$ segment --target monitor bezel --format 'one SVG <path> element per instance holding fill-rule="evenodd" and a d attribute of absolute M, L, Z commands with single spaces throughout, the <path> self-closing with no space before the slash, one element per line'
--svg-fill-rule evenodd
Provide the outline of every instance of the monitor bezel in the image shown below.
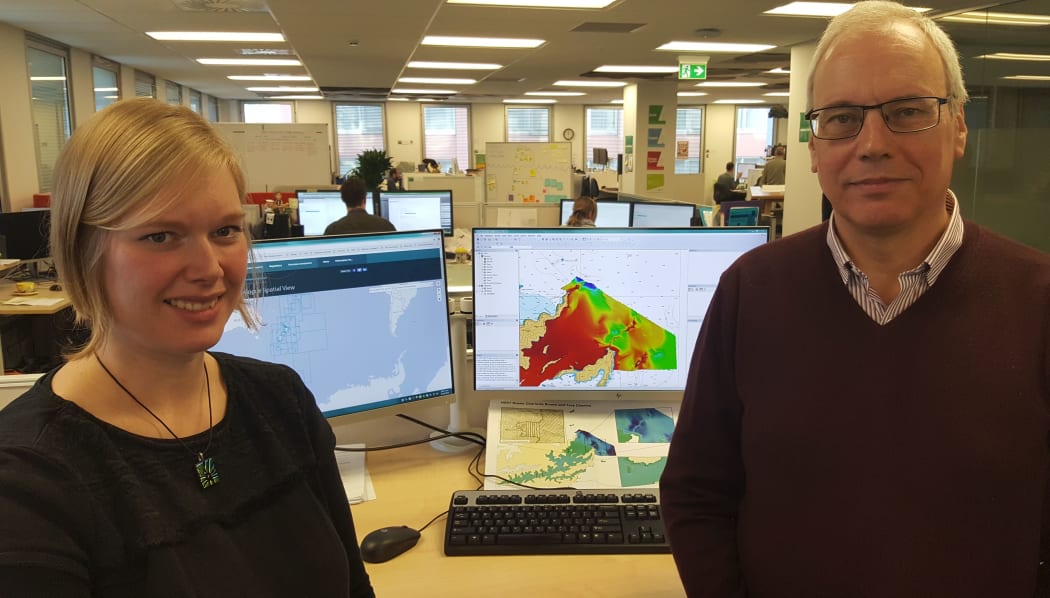
<path fill-rule="evenodd" d="M 452 236 L 455 229 L 455 199 L 452 189 L 422 189 L 420 190 L 390 191 L 382 190 L 377 190 L 374 198 L 376 205 L 377 215 L 389 220 L 388 216 L 383 212 L 383 195 L 395 196 L 400 195 L 419 195 L 441 193 L 448 193 L 449 202 L 449 228 L 446 230 L 443 226 L 440 229 L 446 237 Z M 415 230 L 439 230 L 437 229 L 412 229 Z"/>

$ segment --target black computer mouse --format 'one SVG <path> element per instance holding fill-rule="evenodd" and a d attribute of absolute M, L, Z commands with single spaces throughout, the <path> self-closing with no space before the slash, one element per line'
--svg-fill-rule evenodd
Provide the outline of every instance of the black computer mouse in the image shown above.
<path fill-rule="evenodd" d="M 378 529 L 367 534 L 361 542 L 361 553 L 363 561 L 371 563 L 381 563 L 389 560 L 403 553 L 414 546 L 421 536 L 419 531 L 406 526 L 393 526 Z"/>

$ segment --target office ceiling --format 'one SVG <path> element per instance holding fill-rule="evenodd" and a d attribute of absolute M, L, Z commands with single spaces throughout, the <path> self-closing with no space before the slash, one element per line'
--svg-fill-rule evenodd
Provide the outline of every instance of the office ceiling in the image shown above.
<path fill-rule="evenodd" d="M 557 80 L 616 80 L 620 75 L 597 75 L 591 71 L 602 64 L 676 66 L 679 53 L 654 50 L 668 41 L 709 41 L 770 44 L 776 47 L 761 53 L 709 54 L 709 80 L 761 82 L 762 88 L 696 88 L 691 83 L 679 82 L 680 91 L 706 91 L 709 96 L 679 98 L 682 104 L 705 104 L 718 99 L 754 99 L 785 105 L 788 99 L 763 95 L 788 89 L 788 75 L 767 73 L 773 68 L 789 68 L 791 46 L 817 39 L 825 24 L 823 19 L 763 15 L 764 11 L 786 3 L 775 0 L 728 2 L 709 0 L 620 0 L 600 10 L 518 8 L 453 5 L 437 0 L 0 0 L 0 21 L 224 99 L 253 99 L 285 94 L 247 91 L 247 87 L 274 83 L 231 81 L 227 75 L 295 74 L 312 76 L 313 82 L 283 83 L 287 85 L 318 85 L 333 100 L 386 100 L 392 88 L 456 89 L 455 96 L 433 95 L 454 102 L 498 102 L 508 98 L 525 98 L 525 92 L 583 91 L 588 95 L 556 98 L 559 103 L 602 104 L 623 96 L 620 89 L 553 87 Z M 1050 63 L 976 60 L 971 57 L 993 51 L 1050 53 L 1050 26 L 1023 28 L 979 25 L 945 24 L 961 49 L 968 84 L 1001 85 L 1006 74 L 1050 74 Z M 216 43 L 155 41 L 143 32 L 172 30 L 247 31 L 282 32 L 286 43 Z M 538 38 L 547 41 L 536 49 L 465 49 L 420 45 L 423 35 L 445 35 Z M 196 58 L 242 58 L 241 49 L 283 50 L 302 59 L 303 67 L 201 66 Z M 456 71 L 405 68 L 409 60 L 499 63 L 498 70 Z M 939 15 L 991 7 L 975 0 L 931 0 L 919 2 Z M 993 11 L 1050 15 L 1050 0 L 1031 0 L 997 5 Z M 397 83 L 404 76 L 477 78 L 474 85 L 430 85 Z M 1050 82 L 1010 82 L 1019 85 L 1048 87 Z M 672 81 L 674 74 L 658 76 Z"/>

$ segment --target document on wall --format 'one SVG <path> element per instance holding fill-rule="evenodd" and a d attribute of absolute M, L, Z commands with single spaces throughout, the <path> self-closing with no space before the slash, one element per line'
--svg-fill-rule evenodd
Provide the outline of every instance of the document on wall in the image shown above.
<path fill-rule="evenodd" d="M 336 450 L 335 455 L 341 478 L 350 504 L 356 504 L 376 498 L 374 487 L 370 476 L 365 465 L 365 453 L 361 451 L 346 451 Z M 337 445 L 341 448 L 350 448 L 363 449 L 365 444 L 349 444 L 345 445 Z"/>
<path fill-rule="evenodd" d="M 487 430 L 486 473 L 498 475 L 517 483 L 544 488 L 572 486 L 581 489 L 630 488 L 656 488 L 664 468 L 673 431 L 678 415 L 679 401 L 643 402 L 611 400 L 575 401 L 503 401 L 490 401 Z M 486 478 L 486 489 L 512 488 L 514 486 L 492 478 Z"/>

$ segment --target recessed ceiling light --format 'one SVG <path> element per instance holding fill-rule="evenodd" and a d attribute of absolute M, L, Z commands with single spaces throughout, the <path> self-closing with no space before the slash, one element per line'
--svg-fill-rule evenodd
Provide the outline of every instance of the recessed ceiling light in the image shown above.
<path fill-rule="evenodd" d="M 615 99 L 610 101 L 610 104 L 623 104 L 625 100 L 621 99 Z"/>
<path fill-rule="evenodd" d="M 611 4 L 616 0 L 501 0 L 447 0 L 446 4 L 458 4 L 479 5 L 513 7 L 536 8 L 592 9 L 601 9 Z"/>
<path fill-rule="evenodd" d="M 594 69 L 594 72 L 609 73 L 645 73 L 650 74 L 675 73 L 679 70 L 677 66 L 654 66 L 638 65 L 634 66 L 626 65 L 604 65 Z"/>
<path fill-rule="evenodd" d="M 558 86 L 589 87 L 623 87 L 627 85 L 627 82 L 617 81 L 603 81 L 597 80 L 589 81 L 561 80 L 553 83 L 553 85 Z"/>
<path fill-rule="evenodd" d="M 427 61 L 411 61 L 405 66 L 408 68 L 433 69 L 464 70 L 495 70 L 503 68 L 501 64 L 489 63 L 451 62 Z"/>
<path fill-rule="evenodd" d="M 587 94 L 584 92 L 556 91 L 533 91 L 531 92 L 525 92 L 525 96 L 558 96 L 556 97 L 583 96 Z"/>
<path fill-rule="evenodd" d="M 763 94 L 764 96 L 777 97 L 788 97 L 790 96 L 790 92 L 771 92 Z"/>
<path fill-rule="evenodd" d="M 789 69 L 785 69 L 781 67 L 777 67 L 777 68 L 766 71 L 766 73 L 771 74 L 790 74 L 790 70 Z"/>
<path fill-rule="evenodd" d="M 968 23 L 984 25 L 988 24 L 997 25 L 1022 26 L 1044 26 L 1050 24 L 1050 16 L 1045 15 L 1014 13 L 992 12 L 967 12 L 943 17 L 939 20 L 954 22 Z"/>
<path fill-rule="evenodd" d="M 534 48 L 544 44 L 546 40 L 538 39 L 504 38 L 470 37 L 444 36 L 425 36 L 420 44 L 425 45 L 467 47 L 504 48 Z"/>
<path fill-rule="evenodd" d="M 225 42 L 285 42 L 284 36 L 279 33 L 247 32 L 181 31 L 154 31 L 145 34 L 159 41 L 202 41 Z"/>
<path fill-rule="evenodd" d="M 417 89 L 400 88 L 396 89 L 392 89 L 390 93 L 409 94 L 455 94 L 459 91 L 440 89 Z"/>
<path fill-rule="evenodd" d="M 527 104 L 552 104 L 557 102 L 557 100 L 549 98 L 547 99 L 537 98 L 535 99 L 504 99 L 502 103 Z"/>
<path fill-rule="evenodd" d="M 850 3 L 822 2 L 808 2 L 801 1 L 797 2 L 793 2 L 765 11 L 764 14 L 783 16 L 820 17 L 834 17 L 850 9 L 854 5 Z M 924 7 L 912 7 L 912 9 L 918 12 L 925 12 L 931 9 Z"/>
<path fill-rule="evenodd" d="M 309 76 L 303 75 L 290 75 L 269 74 L 265 75 L 231 75 L 226 78 L 231 80 L 244 81 L 309 81 L 313 79 Z"/>
<path fill-rule="evenodd" d="M 977 56 L 976 58 L 983 59 L 1013 60 L 1018 61 L 1050 61 L 1050 55 L 1044 54 L 1007 53 L 995 53 L 991 54 Z"/>
<path fill-rule="evenodd" d="M 1034 75 L 1016 75 L 1012 76 L 1005 76 L 1001 79 L 1016 80 L 1043 81 L 1050 81 L 1050 76 Z"/>
<path fill-rule="evenodd" d="M 759 82 L 746 82 L 724 81 L 710 81 L 708 82 L 702 82 L 695 85 L 697 87 L 722 87 L 726 88 L 737 87 L 759 87 L 766 84 Z"/>
<path fill-rule="evenodd" d="M 238 54 L 245 56 L 293 56 L 294 54 L 293 50 L 282 48 L 242 48 L 237 51 Z"/>
<path fill-rule="evenodd" d="M 296 59 L 245 58 L 233 59 L 225 58 L 200 58 L 196 60 L 201 64 L 208 65 L 254 66 L 301 66 L 301 62 Z"/>
<path fill-rule="evenodd" d="M 402 77 L 397 80 L 402 83 L 442 84 L 447 85 L 459 85 L 473 84 L 477 82 L 477 79 L 463 78 L 442 78 L 420 77 Z"/>
<path fill-rule="evenodd" d="M 676 94 L 679 97 L 696 97 L 705 96 L 709 94 L 705 92 L 699 92 L 681 91 Z"/>
<path fill-rule="evenodd" d="M 767 103 L 762 100 L 752 99 L 726 99 L 722 100 L 717 100 L 713 102 L 716 104 L 762 104 Z"/>
<path fill-rule="evenodd" d="M 671 41 L 656 48 L 656 50 L 667 51 L 701 52 L 722 53 L 750 53 L 759 52 L 774 48 L 776 46 L 764 44 L 754 44 L 711 42 Z"/>
<path fill-rule="evenodd" d="M 315 92 L 319 91 L 319 88 L 315 86 L 264 86 L 260 87 L 247 87 L 246 90 L 256 92 Z"/>

